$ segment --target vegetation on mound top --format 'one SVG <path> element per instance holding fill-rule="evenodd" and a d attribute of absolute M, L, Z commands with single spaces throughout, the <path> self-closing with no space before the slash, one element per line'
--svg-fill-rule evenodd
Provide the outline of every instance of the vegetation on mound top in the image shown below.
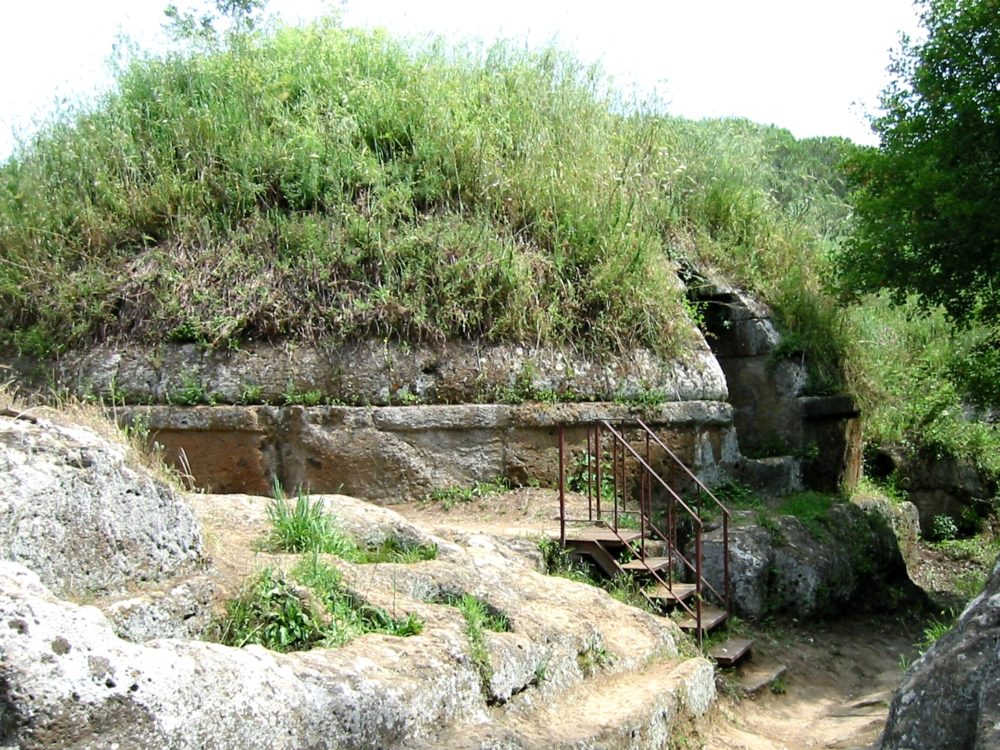
<path fill-rule="evenodd" d="M 801 308 L 815 304 L 815 246 L 844 216 L 836 190 L 784 167 L 831 166 L 844 144 L 829 139 L 798 143 L 785 132 L 737 121 L 690 123 L 620 100 L 601 73 L 554 49 L 531 53 L 502 44 L 486 49 L 407 44 L 377 33 L 344 30 L 327 20 L 304 28 L 244 29 L 221 38 L 192 29 L 167 56 L 137 56 L 117 70 L 117 88 L 85 111 L 65 113 L 0 168 L 0 238 L 6 263 L 0 264 L 0 343 L 39 355 L 100 340 L 193 341 L 211 347 L 235 346 L 248 339 L 394 337 L 406 340 L 556 341 L 611 351 L 643 344 L 665 355 L 680 352 L 690 331 L 686 302 L 675 273 L 677 263 L 712 266 L 774 298 L 791 327 L 811 324 Z M 802 274 L 786 283 L 788 267 Z"/>

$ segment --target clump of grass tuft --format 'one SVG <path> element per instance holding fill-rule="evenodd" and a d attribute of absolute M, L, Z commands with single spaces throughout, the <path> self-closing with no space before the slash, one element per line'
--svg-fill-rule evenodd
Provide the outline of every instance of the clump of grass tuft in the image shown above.
<path fill-rule="evenodd" d="M 493 676 L 493 669 L 484 631 L 507 632 L 511 630 L 509 620 L 503 612 L 495 609 L 478 597 L 466 593 L 459 596 L 446 595 L 441 598 L 442 602 L 457 608 L 466 620 L 466 635 L 469 641 L 470 655 L 479 672 L 484 691 L 488 690 L 489 683 Z"/>
<path fill-rule="evenodd" d="M 297 553 L 316 552 L 333 554 L 348 560 L 357 560 L 362 556 L 354 540 L 342 532 L 336 525 L 332 517 L 325 513 L 323 498 L 311 499 L 308 494 L 300 490 L 293 505 L 289 503 L 280 487 L 276 482 L 273 497 L 267 508 L 268 517 L 271 524 L 271 530 L 261 545 L 265 550 Z"/>
<path fill-rule="evenodd" d="M 490 495 L 508 492 L 511 488 L 511 482 L 504 477 L 498 477 L 486 482 L 477 482 L 467 487 L 461 487 L 457 486 L 432 490 L 424 499 L 429 502 L 438 502 L 445 511 L 450 510 L 460 503 L 468 503 L 478 498 L 483 498 Z"/>

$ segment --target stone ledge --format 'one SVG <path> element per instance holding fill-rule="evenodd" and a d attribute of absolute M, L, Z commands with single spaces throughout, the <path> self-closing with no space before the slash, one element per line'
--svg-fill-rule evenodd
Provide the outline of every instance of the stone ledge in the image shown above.
<path fill-rule="evenodd" d="M 399 407 L 288 406 L 212 407 L 133 406 L 116 408 L 118 418 L 147 426 L 151 440 L 163 447 L 164 457 L 190 475 L 197 487 L 214 492 L 269 493 L 274 477 L 286 488 L 305 487 L 314 492 L 341 492 L 388 504 L 422 497 L 435 489 L 464 485 L 505 477 L 516 484 L 553 484 L 558 476 L 556 427 L 567 423 L 566 441 L 571 454 L 586 448 L 586 425 L 599 418 L 634 424 L 637 417 L 648 423 L 702 479 L 711 482 L 728 472 L 739 458 L 729 403 L 693 400 L 644 408 L 611 403 L 438 405 Z"/>
<path fill-rule="evenodd" d="M 79 397 L 100 397 L 120 403 L 177 403 L 211 399 L 216 403 L 293 403 L 307 395 L 326 401 L 376 405 L 481 403 L 524 398 L 537 393 L 568 394 L 581 401 L 608 401 L 642 397 L 654 393 L 669 401 L 726 400 L 728 393 L 722 370 L 700 333 L 683 356 L 665 360 L 642 348 L 614 356 L 597 356 L 562 347 L 537 347 L 456 342 L 436 346 L 403 344 L 373 340 L 338 346 L 248 344 L 237 351 L 206 351 L 192 344 L 118 348 L 103 345 L 87 351 L 67 353 L 54 362 L 0 356 L 0 364 L 11 368 L 18 377 L 46 387 L 53 382 Z"/>

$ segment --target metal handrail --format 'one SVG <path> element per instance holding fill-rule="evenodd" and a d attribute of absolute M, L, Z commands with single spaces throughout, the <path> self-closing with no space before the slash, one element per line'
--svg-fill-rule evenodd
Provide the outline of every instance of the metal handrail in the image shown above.
<path fill-rule="evenodd" d="M 729 557 L 729 522 L 732 514 L 725 506 L 643 420 L 635 418 L 628 420 L 629 425 L 636 425 L 645 438 L 645 458 L 625 438 L 624 424 L 617 429 L 608 419 L 595 420 L 587 429 L 587 447 L 586 482 L 588 501 L 587 519 L 566 519 L 565 425 L 559 424 L 560 492 L 560 543 L 565 546 L 565 525 L 567 521 L 597 523 L 611 530 L 624 546 L 638 558 L 655 581 L 670 591 L 674 590 L 674 559 L 694 574 L 695 599 L 693 608 L 678 596 L 674 602 L 695 619 L 697 640 L 702 643 L 702 619 L 703 593 L 709 592 L 724 603 L 726 611 L 730 614 L 732 605 Z M 701 501 L 693 508 L 653 469 L 649 459 L 651 441 L 669 457 L 722 512 L 724 593 L 720 593 L 703 575 L 703 543 L 704 525 Z M 611 438 L 611 463 L 612 523 L 606 522 L 602 499 L 602 486 L 605 482 L 601 433 L 606 430 Z M 646 536 L 659 539 L 666 543 L 669 561 L 666 578 L 646 563 Z M 694 561 L 689 560 L 678 548 L 676 515 L 678 511 L 688 514 L 694 528 Z M 654 484 L 662 488 L 668 496 L 667 513 L 669 533 L 665 533 L 651 520 L 652 490 Z M 627 509 L 629 461 L 634 461 L 638 471 L 640 497 L 637 511 Z M 639 544 L 629 541 L 618 531 L 622 514 L 639 516 Z"/>
<path fill-rule="evenodd" d="M 722 512 L 723 534 L 723 587 L 726 595 L 722 596 L 712 587 L 713 592 L 723 600 L 728 614 L 732 614 L 732 594 L 730 572 L 729 534 L 729 525 L 731 518 L 731 512 L 712 492 L 662 440 L 641 419 L 636 418 L 637 423 L 646 435 L 647 439 L 651 438 L 696 484 L 715 504 Z"/>

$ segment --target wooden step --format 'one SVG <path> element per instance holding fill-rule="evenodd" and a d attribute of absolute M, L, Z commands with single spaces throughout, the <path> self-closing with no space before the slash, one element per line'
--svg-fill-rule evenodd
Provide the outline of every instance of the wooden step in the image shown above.
<path fill-rule="evenodd" d="M 706 633 L 724 622 L 728 616 L 726 611 L 710 606 L 703 606 L 701 612 L 701 631 Z M 684 617 L 678 621 L 679 628 L 690 631 L 695 631 L 697 628 L 696 618 L 685 613 Z"/>
<path fill-rule="evenodd" d="M 695 584 L 674 582 L 669 588 L 658 581 L 655 585 L 644 589 L 643 592 L 649 598 L 666 600 L 669 603 L 686 600 L 695 594 L 696 590 Z"/>
<path fill-rule="evenodd" d="M 590 527 L 592 528 L 566 529 L 566 544 L 572 544 L 576 542 L 589 543 L 597 542 L 607 545 L 621 545 L 625 542 L 633 542 L 641 537 L 641 532 L 634 530 L 620 529 L 617 534 L 609 528 Z"/>
<path fill-rule="evenodd" d="M 731 667 L 744 658 L 749 656 L 752 648 L 752 640 L 740 638 L 731 638 L 709 649 L 709 655 L 722 667 Z"/>
<path fill-rule="evenodd" d="M 647 556 L 644 561 L 640 559 L 636 559 L 622 564 L 621 566 L 623 570 L 641 573 L 647 573 L 651 570 L 655 572 L 659 572 L 669 568 L 671 563 L 671 559 L 666 557 L 653 557 Z"/>
<path fill-rule="evenodd" d="M 772 688 L 777 682 L 783 678 L 788 668 L 784 665 L 773 665 L 775 666 L 757 667 L 748 669 L 741 667 L 740 681 L 737 689 L 743 694 L 748 696 L 757 694 L 768 688 Z"/>

